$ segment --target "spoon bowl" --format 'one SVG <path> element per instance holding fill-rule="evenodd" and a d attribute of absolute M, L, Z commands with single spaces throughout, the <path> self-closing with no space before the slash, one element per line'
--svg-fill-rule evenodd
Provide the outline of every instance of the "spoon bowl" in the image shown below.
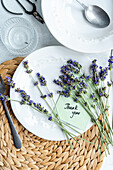
<path fill-rule="evenodd" d="M 110 23 L 110 19 L 107 13 L 100 7 L 96 5 L 93 5 L 87 6 L 83 3 L 78 0 L 75 1 L 77 2 L 83 7 L 84 11 L 84 15 L 88 22 L 92 24 L 94 26 L 98 28 L 103 28 L 107 27 Z"/>
<path fill-rule="evenodd" d="M 99 28 L 103 28 L 107 27 L 110 23 L 110 19 L 108 15 L 103 9 L 98 6 L 94 5 L 92 5 L 87 7 L 86 7 L 84 11 L 84 14 L 87 20 L 95 26 Z"/>

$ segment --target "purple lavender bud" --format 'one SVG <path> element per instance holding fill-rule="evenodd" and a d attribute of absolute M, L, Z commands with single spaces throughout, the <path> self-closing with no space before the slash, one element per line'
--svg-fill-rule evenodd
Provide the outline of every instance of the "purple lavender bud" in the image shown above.
<path fill-rule="evenodd" d="M 101 93 L 100 91 L 99 96 L 102 97 L 103 95 L 102 91 Z"/>
<path fill-rule="evenodd" d="M 95 96 L 95 94 L 93 92 L 90 96 L 91 99 L 92 97 L 92 100 Z"/>
<path fill-rule="evenodd" d="M 44 113 L 48 113 L 49 112 L 45 109 L 44 108 Z"/>
<path fill-rule="evenodd" d="M 23 62 L 24 68 L 28 69 L 29 68 L 28 64 L 28 60 L 24 61 Z"/>
<path fill-rule="evenodd" d="M 41 95 L 41 98 L 44 99 L 48 96 L 46 95 Z"/>
<path fill-rule="evenodd" d="M 5 101 L 5 102 L 10 100 L 10 98 L 9 97 L 4 95 L 0 93 L 0 99 L 1 101 Z"/>
<path fill-rule="evenodd" d="M 73 100 L 77 103 L 79 100 L 80 99 L 76 98 Z"/>
<path fill-rule="evenodd" d="M 20 103 L 21 105 L 25 105 L 27 103 L 22 99 Z"/>
<path fill-rule="evenodd" d="M 52 117 L 51 115 L 48 119 L 48 120 L 52 121 Z"/>
<path fill-rule="evenodd" d="M 15 83 L 14 82 L 10 77 L 6 77 L 8 85 L 10 85 L 10 87 L 15 88 Z"/>
<path fill-rule="evenodd" d="M 28 105 L 32 106 L 33 105 L 33 101 L 31 99 L 28 104 Z"/>
<path fill-rule="evenodd" d="M 88 106 L 88 103 L 86 102 L 83 104 L 86 106 Z"/>
<path fill-rule="evenodd" d="M 27 70 L 26 69 L 26 73 L 31 74 L 33 70 L 31 69 Z"/>
<path fill-rule="evenodd" d="M 37 80 L 34 84 L 34 86 L 37 86 L 38 84 Z"/>
<path fill-rule="evenodd" d="M 51 91 L 51 93 L 47 95 L 51 98 L 53 97 L 53 93 Z"/>
<path fill-rule="evenodd" d="M 40 77 L 40 73 L 37 73 L 37 76 Z"/>
<path fill-rule="evenodd" d="M 107 82 L 107 86 L 110 87 L 111 87 L 111 83 L 109 82 Z"/>

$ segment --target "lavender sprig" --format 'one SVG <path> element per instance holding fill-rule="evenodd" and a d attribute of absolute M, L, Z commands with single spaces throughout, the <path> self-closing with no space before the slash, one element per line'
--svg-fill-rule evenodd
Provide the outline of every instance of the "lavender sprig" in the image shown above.
<path fill-rule="evenodd" d="M 96 62 L 98 61 L 96 59 L 92 61 L 92 63 L 91 67 L 92 73 L 93 75 L 92 80 L 94 83 L 94 84 L 98 86 L 100 82 L 98 73 L 97 68 L 98 70 L 98 66 Z"/>
<path fill-rule="evenodd" d="M 18 92 L 20 95 L 22 99 L 20 103 L 22 105 L 26 104 L 30 106 L 34 107 L 40 112 L 45 113 L 43 114 L 49 113 L 48 110 L 43 107 L 42 106 L 40 103 L 35 103 L 32 99 L 31 101 L 30 95 L 28 95 L 25 91 L 20 89 L 21 88 L 17 88 L 16 87 L 15 92 Z"/>

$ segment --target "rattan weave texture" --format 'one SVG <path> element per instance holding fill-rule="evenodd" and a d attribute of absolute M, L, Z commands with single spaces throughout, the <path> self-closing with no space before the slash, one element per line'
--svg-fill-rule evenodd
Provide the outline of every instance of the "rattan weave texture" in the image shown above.
<path fill-rule="evenodd" d="M 22 141 L 23 146 L 22 149 L 16 149 L 14 146 L 12 137 L 7 118 L 3 109 L 2 103 L 0 101 L 0 170 L 55 170 L 99 170 L 102 165 L 105 153 L 103 148 L 101 159 L 99 162 L 99 156 L 100 152 L 98 151 L 97 153 L 98 141 L 97 141 L 95 145 L 93 145 L 79 139 L 80 145 L 73 140 L 72 141 L 75 151 L 73 152 L 70 148 L 67 141 L 62 141 L 58 142 L 45 140 L 34 135 L 24 128 L 18 121 L 15 117 L 11 108 L 10 103 L 7 103 L 9 111 L 13 120 L 13 121 Z M 12 77 L 15 71 L 19 64 L 23 59 L 23 57 L 17 57 L 17 58 L 5 62 L 0 65 L 0 73 L 4 79 L 4 81 L 6 81 L 5 77 L 8 76 Z M 98 134 L 98 129 L 94 124 L 90 129 L 81 136 L 90 141 L 95 141 Z M 6 84 L 6 94 L 10 93 L 9 92 L 9 86 L 8 88 Z"/>

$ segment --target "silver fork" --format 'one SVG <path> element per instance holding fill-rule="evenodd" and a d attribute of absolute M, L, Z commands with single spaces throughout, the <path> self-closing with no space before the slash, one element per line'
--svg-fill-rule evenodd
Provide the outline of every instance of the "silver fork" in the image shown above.
<path fill-rule="evenodd" d="M 5 101 L 2 101 L 5 112 L 10 126 L 13 138 L 15 147 L 19 149 L 22 147 L 22 143 L 20 138 L 15 127 L 11 118 L 6 104 Z M 0 74 L 0 92 L 3 96 L 5 92 L 5 84 Z"/>

